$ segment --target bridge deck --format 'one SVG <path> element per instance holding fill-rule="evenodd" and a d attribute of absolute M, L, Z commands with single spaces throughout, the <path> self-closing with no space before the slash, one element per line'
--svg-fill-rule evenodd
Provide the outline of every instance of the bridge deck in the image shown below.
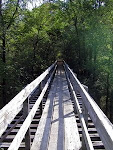
<path fill-rule="evenodd" d="M 81 124 L 79 118 L 78 119 L 78 114 L 74 113 L 73 100 L 72 102 L 66 78 L 65 73 L 62 67 L 59 67 L 56 72 L 55 76 L 50 88 L 47 100 L 44 97 L 43 102 L 43 112 L 41 116 L 39 109 L 37 111 L 30 126 L 31 149 L 32 150 L 63 150 L 78 150 L 81 148 L 82 134 Z M 20 112 L 11 123 L 6 130 L 1 138 L 0 144 L 1 146 L 0 147 L 5 149 L 6 150 L 10 145 L 16 134 L 20 128 L 24 120 L 22 116 L 22 112 Z M 90 118 L 88 118 L 88 131 L 95 149 L 104 149 L 103 144 L 100 139 L 98 134 Z M 31 97 L 30 102 L 30 109 L 32 108 L 39 95 L 35 93 L 33 97 Z M 80 105 L 82 106 L 81 97 L 79 93 L 77 93 L 77 97 Z M 24 139 L 20 145 L 20 149 L 24 149 L 25 147 Z"/>
<path fill-rule="evenodd" d="M 60 70 L 58 70 L 56 74 L 53 82 L 51 88 L 50 92 L 48 96 L 42 116 L 38 127 L 37 130 L 37 132 L 35 136 L 35 139 L 32 145 L 32 150 L 36 149 L 45 150 L 43 149 L 54 150 L 72 149 L 76 150 L 80 149 L 81 145 L 75 116 L 73 112 L 73 106 L 71 101 L 67 83 L 64 72 L 61 68 Z"/>

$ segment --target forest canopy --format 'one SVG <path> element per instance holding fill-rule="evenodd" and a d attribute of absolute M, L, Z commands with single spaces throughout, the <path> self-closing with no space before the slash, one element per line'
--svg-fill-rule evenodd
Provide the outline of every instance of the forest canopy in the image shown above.
<path fill-rule="evenodd" d="M 57 59 L 60 58 L 64 59 L 69 65 L 77 74 L 79 79 L 85 84 L 88 85 L 90 94 L 94 98 L 97 103 L 103 110 L 112 121 L 113 111 L 113 67 L 113 0 L 72 0 L 64 1 L 56 0 L 46 1 L 41 5 L 30 10 L 27 7 L 27 1 L 15 0 L 0 0 L 0 96 L 1 108 L 11 100 L 19 91 L 33 80 L 47 68 L 51 64 Z"/>

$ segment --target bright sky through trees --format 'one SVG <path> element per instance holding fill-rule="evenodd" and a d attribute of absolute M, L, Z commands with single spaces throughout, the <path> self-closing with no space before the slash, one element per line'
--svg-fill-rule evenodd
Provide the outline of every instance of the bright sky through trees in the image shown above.
<path fill-rule="evenodd" d="M 40 6 L 43 2 L 43 0 L 33 0 L 32 2 L 28 2 L 28 3 L 27 5 L 28 9 L 32 10 L 32 7 L 33 9 L 36 5 L 36 7 Z"/>
<path fill-rule="evenodd" d="M 29 1 L 27 5 L 28 9 L 31 10 L 35 7 L 37 7 L 44 3 L 45 2 L 49 1 L 47 0 L 32 0 L 31 2 Z M 65 0 L 60 0 L 63 1 L 67 1 Z"/>

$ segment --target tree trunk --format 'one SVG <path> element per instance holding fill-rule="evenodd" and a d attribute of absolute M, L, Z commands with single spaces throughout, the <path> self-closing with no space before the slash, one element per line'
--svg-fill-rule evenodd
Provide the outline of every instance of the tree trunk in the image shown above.
<path fill-rule="evenodd" d="M 79 68 L 81 64 L 81 52 L 80 41 L 78 29 L 77 24 L 77 17 L 75 17 L 74 22 L 75 29 L 77 37 L 77 41 L 78 45 L 77 43 L 78 47 L 78 56 L 79 60 L 78 58 L 78 63 L 79 67 L 78 65 Z"/>
<path fill-rule="evenodd" d="M 3 105 L 6 105 L 7 101 L 6 103 L 6 42 L 5 33 L 3 33 L 2 40 L 2 59 L 4 66 L 3 65 L 4 69 L 2 82 L 2 95 Z"/>
<path fill-rule="evenodd" d="M 110 100 L 110 120 L 113 124 L 113 95 L 111 93 Z M 112 58 L 113 56 L 113 40 L 112 42 Z M 113 29 L 111 30 L 112 32 L 113 35 Z M 113 91 L 110 92 L 113 93 Z"/>
<path fill-rule="evenodd" d="M 3 33 L 2 40 L 2 50 L 3 48 L 2 56 L 2 60 L 5 65 L 6 61 L 6 37 L 5 33 Z"/>
<path fill-rule="evenodd" d="M 96 75 L 97 77 L 96 72 L 96 68 L 97 56 L 97 51 L 95 46 L 94 53 L 94 57 L 93 68 L 93 72 L 92 70 L 93 74 L 93 82 L 97 81 L 96 80 Z"/>
<path fill-rule="evenodd" d="M 109 113 L 109 72 L 107 75 L 106 90 L 106 114 L 108 117 Z"/>
<path fill-rule="evenodd" d="M 6 70 L 5 72 L 6 68 L 5 70 L 6 66 L 6 35 L 4 27 L 4 23 L 2 11 L 2 0 L 0 0 L 0 25 L 1 31 L 2 37 L 1 35 L 2 47 L 2 55 L 3 69 L 4 67 L 3 71 L 3 75 L 1 83 L 2 91 L 1 90 L 2 94 L 1 96 L 2 98 L 2 104 L 3 104 L 2 108 L 5 104 L 6 106 Z"/>
<path fill-rule="evenodd" d="M 110 101 L 110 120 L 113 124 L 113 100 L 111 96 Z"/>

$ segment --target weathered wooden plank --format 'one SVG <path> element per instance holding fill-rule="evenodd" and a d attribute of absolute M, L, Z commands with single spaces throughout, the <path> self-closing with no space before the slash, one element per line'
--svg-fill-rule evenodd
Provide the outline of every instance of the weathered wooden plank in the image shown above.
<path fill-rule="evenodd" d="M 10 142 L 14 139 L 16 135 L 14 134 L 15 135 L 11 135 L 9 134 L 4 141 L 6 141 L 10 140 Z M 30 135 L 31 138 L 34 138 L 34 135 Z M 4 142 L 3 141 L 3 143 L 4 143 Z"/>
<path fill-rule="evenodd" d="M 58 105 L 54 107 L 53 119 L 51 127 L 50 140 L 49 141 L 48 150 L 53 150 L 51 149 L 57 150 L 57 146 L 58 142 L 57 144 L 58 138 L 58 134 L 59 122 L 58 113 L 58 109 L 55 107 L 58 107 Z"/>
<path fill-rule="evenodd" d="M 47 149 L 48 145 L 49 136 L 50 132 L 51 124 L 51 118 L 41 118 L 40 122 L 35 135 L 32 146 L 31 145 L 31 150 L 42 150 Z"/>
<path fill-rule="evenodd" d="M 16 124 L 13 124 L 11 128 L 7 131 L 6 132 L 1 138 L 0 141 L 0 143 L 6 138 L 8 134 L 12 132 L 12 131 L 16 126 L 23 118 L 23 116 L 22 116 L 14 123 Z"/>
<path fill-rule="evenodd" d="M 8 150 L 18 150 L 19 146 L 20 146 L 21 142 L 23 139 L 25 135 L 25 134 L 27 131 L 30 125 L 37 110 L 40 104 L 41 100 L 42 100 L 45 93 L 49 85 L 49 83 L 50 83 L 54 73 L 56 69 L 56 67 L 53 72 L 47 82 L 40 95 L 32 109 L 27 117 L 24 122 L 20 129 L 15 137 Z"/>
<path fill-rule="evenodd" d="M 68 87 L 64 73 L 63 71 L 62 77 L 63 81 L 62 94 L 63 103 L 62 101 L 63 105 L 62 103 L 63 106 L 62 108 L 63 110 L 63 115 L 64 121 L 63 119 L 64 129 L 64 137 L 65 141 L 64 145 L 64 149 L 71 149 L 76 150 L 81 148 L 81 144 L 79 135 L 76 121 L 73 110 L 73 106 L 71 100 L 70 101 L 70 96 Z M 61 107 L 61 104 L 60 105 Z"/>
<path fill-rule="evenodd" d="M 50 139 L 48 147 L 48 150 L 63 150 L 64 148 L 64 126 L 63 111 L 63 106 L 61 105 L 63 105 L 62 101 L 63 103 L 62 98 L 62 86 L 61 71 L 58 71 L 57 80 L 57 85 L 56 96 L 54 102 L 54 110 L 52 123 L 51 130 Z"/>
<path fill-rule="evenodd" d="M 85 149 L 90 150 L 94 150 L 90 137 L 88 133 L 88 132 L 85 122 L 81 109 L 77 98 L 76 94 L 72 85 L 69 78 L 68 79 L 68 75 L 66 71 L 67 82 L 68 81 L 71 91 L 72 95 L 73 93 L 74 100 L 73 98 L 76 108 L 76 109 L 78 113 L 82 128 L 82 132 L 83 136 L 82 139 L 83 137 L 82 142 L 82 149 L 85 150 Z"/>
<path fill-rule="evenodd" d="M 6 129 L 7 127 L 18 113 L 19 113 L 23 106 L 23 103 L 25 100 L 33 91 L 40 83 L 46 76 L 50 71 L 56 64 L 56 62 L 52 65 L 43 73 L 37 78 L 32 82 L 29 84 L 19 93 L 4 107 L 0 110 L 0 137 Z"/>
<path fill-rule="evenodd" d="M 93 133 L 88 135 L 91 137 L 89 138 L 94 139 L 92 138 L 99 139 L 100 138 L 98 133 Z M 78 134 L 81 136 L 79 137 L 82 137 L 82 133 Z"/>
<path fill-rule="evenodd" d="M 50 87 L 52 88 L 51 89 L 49 94 L 44 108 L 43 113 L 42 115 L 38 126 L 37 129 L 34 140 L 33 139 L 33 143 L 31 147 L 31 150 L 44 150 L 44 149 L 46 150 L 48 145 L 49 134 L 50 134 L 51 123 L 53 108 L 53 103 L 55 95 L 55 90 L 56 88 L 55 83 L 56 84 L 55 82 L 57 81 L 52 82 L 55 84 Z"/>
<path fill-rule="evenodd" d="M 50 139 L 49 143 L 48 150 L 54 150 L 52 149 L 57 150 L 58 149 L 59 150 L 63 150 L 64 148 L 64 123 L 63 118 L 58 118 L 60 119 L 56 119 L 58 120 L 53 123 L 52 124 L 51 132 Z"/>
<path fill-rule="evenodd" d="M 70 95 L 68 89 L 67 83 L 66 81 L 62 84 L 64 84 L 63 87 L 64 87 L 63 91 L 63 95 L 64 109 L 64 118 L 65 134 L 65 149 L 76 150 L 80 150 L 81 148 L 80 135 L 79 137 L 78 129 L 75 116 L 74 113 L 74 112 L 71 100 L 70 99 Z"/>
<path fill-rule="evenodd" d="M 93 145 L 96 147 L 103 146 L 103 145 L 102 141 L 93 141 Z"/>
<path fill-rule="evenodd" d="M 101 140 L 102 140 L 104 145 L 107 150 L 111 150 L 113 147 L 113 134 L 111 134 L 113 131 L 113 125 L 102 111 L 99 107 L 94 101 L 91 97 L 86 91 L 79 81 L 69 67 L 65 64 L 66 67 L 71 77 L 75 79 L 75 84 L 77 84 L 78 88 L 79 91 L 83 99 L 85 105 L 93 122 L 100 136 Z"/>
<path fill-rule="evenodd" d="M 64 74 L 64 70 L 62 70 L 59 75 L 58 78 L 58 87 L 57 91 L 58 95 L 57 97 L 59 109 L 58 108 L 58 113 L 59 117 L 57 118 L 59 118 L 58 125 L 58 137 L 57 146 L 57 150 L 59 149 L 60 150 L 64 150 L 64 145 L 65 139 L 64 135 L 65 137 L 64 132 L 65 132 L 64 129 L 64 110 L 63 106 L 64 108 L 63 103 L 63 86 Z"/>
<path fill-rule="evenodd" d="M 19 129 L 15 129 L 17 128 L 11 130 L 11 134 L 16 134 L 17 133 Z M 35 132 L 34 133 L 37 131 L 35 130 L 37 129 L 30 129 L 31 133 Z M 6 130 L 6 134 L 8 131 L 10 130 Z"/>
<path fill-rule="evenodd" d="M 33 128 L 37 128 L 38 124 L 31 124 L 30 127 Z M 23 125 L 19 123 L 19 124 L 16 125 L 16 128 L 19 128 Z M 12 127 L 14 125 L 12 124 L 11 124 L 7 127 Z"/>
<path fill-rule="evenodd" d="M 91 133 L 97 133 L 97 132 L 96 128 L 88 128 L 89 135 Z M 83 130 L 80 128 L 78 128 L 79 132 L 81 132 Z"/>
<path fill-rule="evenodd" d="M 10 144 L 9 142 L 3 142 L 5 143 L 1 143 L 0 148 L 7 148 L 11 145 Z M 21 147 L 25 148 L 25 144 L 23 143 L 21 143 Z"/>

